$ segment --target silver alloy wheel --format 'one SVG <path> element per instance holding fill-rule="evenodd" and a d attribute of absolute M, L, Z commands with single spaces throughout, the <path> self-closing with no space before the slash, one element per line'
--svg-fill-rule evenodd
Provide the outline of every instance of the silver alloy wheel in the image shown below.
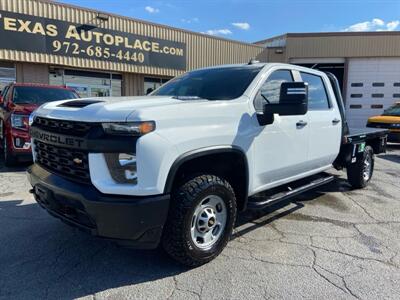
<path fill-rule="evenodd" d="M 225 204 L 221 197 L 214 195 L 209 195 L 200 201 L 199 205 L 196 208 L 192 218 L 191 229 L 191 237 L 194 244 L 199 248 L 203 250 L 208 250 L 220 239 L 225 229 L 227 218 L 227 209 Z"/>
<path fill-rule="evenodd" d="M 370 155 L 367 155 L 364 160 L 363 171 L 363 177 L 364 181 L 368 181 L 370 179 L 372 168 L 372 159 Z"/>

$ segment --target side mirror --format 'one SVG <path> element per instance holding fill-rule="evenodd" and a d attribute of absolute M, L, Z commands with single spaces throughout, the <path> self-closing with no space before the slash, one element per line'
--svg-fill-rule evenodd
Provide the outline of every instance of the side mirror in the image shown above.
<path fill-rule="evenodd" d="M 264 115 L 269 115 L 278 114 L 283 116 L 294 115 L 303 115 L 307 113 L 308 109 L 308 85 L 303 82 L 285 82 L 281 84 L 280 93 L 279 103 L 266 104 L 264 107 Z"/>

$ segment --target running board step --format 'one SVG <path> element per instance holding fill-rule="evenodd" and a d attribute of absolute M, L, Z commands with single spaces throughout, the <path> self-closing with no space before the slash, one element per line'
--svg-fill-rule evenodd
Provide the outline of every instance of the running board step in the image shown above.
<path fill-rule="evenodd" d="M 278 192 L 274 194 L 267 196 L 263 196 L 262 194 L 254 196 L 250 198 L 246 208 L 254 210 L 262 209 L 288 199 L 315 188 L 328 183 L 334 180 L 335 176 L 330 175 L 315 179 L 315 178 L 307 183 L 290 189 L 290 185 L 286 185 L 287 190 Z M 263 199 L 260 201 L 258 200 Z"/>

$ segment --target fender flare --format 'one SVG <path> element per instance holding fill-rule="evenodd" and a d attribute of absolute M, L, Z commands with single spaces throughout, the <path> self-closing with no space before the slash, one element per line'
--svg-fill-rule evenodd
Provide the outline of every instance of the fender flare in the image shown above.
<path fill-rule="evenodd" d="M 239 154 L 243 159 L 245 167 L 246 185 L 245 193 L 245 197 L 243 205 L 244 209 L 247 205 L 247 202 L 249 186 L 249 170 L 247 157 L 243 150 L 236 146 L 225 145 L 223 146 L 219 146 L 207 147 L 194 150 L 185 153 L 179 156 L 174 162 L 171 167 L 167 177 L 166 182 L 164 189 L 164 194 L 170 194 L 172 191 L 173 185 L 177 172 L 182 165 L 190 160 L 198 158 L 204 156 L 215 154 L 228 153 L 232 153 Z"/>

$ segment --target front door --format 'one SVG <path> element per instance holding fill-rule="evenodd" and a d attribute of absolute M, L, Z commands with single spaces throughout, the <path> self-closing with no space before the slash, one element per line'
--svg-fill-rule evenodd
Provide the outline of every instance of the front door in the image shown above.
<path fill-rule="evenodd" d="M 260 132 L 254 137 L 254 147 L 255 155 L 254 164 L 255 176 L 253 184 L 253 192 L 255 193 L 274 186 L 288 182 L 292 178 L 307 171 L 308 143 L 309 135 L 308 118 L 308 114 L 301 116 L 280 116 L 275 114 L 273 123 L 260 128 Z M 277 70 L 271 73 L 263 84 L 255 99 L 255 107 L 257 112 L 262 112 L 263 106 L 269 103 L 279 103 L 280 87 L 283 82 L 293 82 L 293 73 L 289 70 Z M 266 99 L 261 95 L 261 91 L 266 95 Z"/>

